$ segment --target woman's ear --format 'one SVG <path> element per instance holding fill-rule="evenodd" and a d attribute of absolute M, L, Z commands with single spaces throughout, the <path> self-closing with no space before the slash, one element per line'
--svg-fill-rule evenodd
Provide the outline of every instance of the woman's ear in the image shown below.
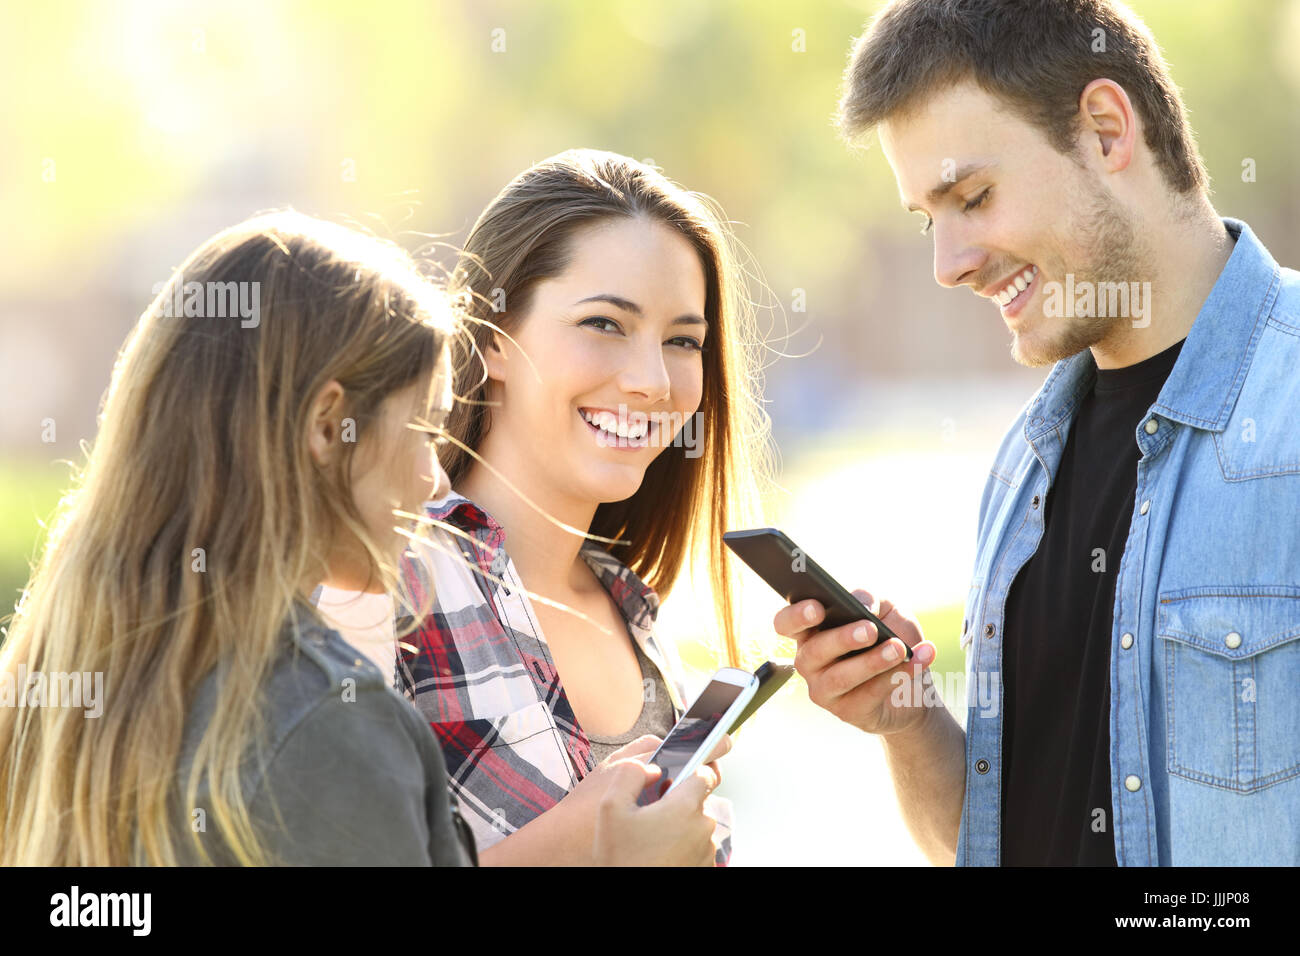
<path fill-rule="evenodd" d="M 333 465 L 339 458 L 343 441 L 348 439 L 348 431 L 355 435 L 355 424 L 343 418 L 345 390 L 337 380 L 331 380 L 322 387 L 313 400 L 309 412 L 307 430 L 308 449 L 316 464 L 323 467 Z"/>
<path fill-rule="evenodd" d="M 504 338 L 501 333 L 493 331 L 484 351 L 483 356 L 488 378 L 497 381 L 504 381 L 508 364 L 508 360 L 505 350 Z"/>

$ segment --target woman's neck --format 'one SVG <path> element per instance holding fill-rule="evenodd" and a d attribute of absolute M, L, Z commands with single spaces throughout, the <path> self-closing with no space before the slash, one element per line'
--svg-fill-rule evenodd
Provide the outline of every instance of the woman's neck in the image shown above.
<path fill-rule="evenodd" d="M 477 463 L 457 484 L 456 490 L 491 515 L 506 530 L 506 547 L 522 580 L 530 591 L 550 597 L 585 589 L 592 578 L 578 554 L 586 539 L 556 524 L 561 523 L 585 532 L 590 528 L 597 506 L 597 502 L 587 502 L 548 492 L 523 477 L 527 470 L 511 468 L 507 463 L 482 455 L 500 475 Z M 532 502 L 525 501 L 510 485 L 520 489 Z"/>

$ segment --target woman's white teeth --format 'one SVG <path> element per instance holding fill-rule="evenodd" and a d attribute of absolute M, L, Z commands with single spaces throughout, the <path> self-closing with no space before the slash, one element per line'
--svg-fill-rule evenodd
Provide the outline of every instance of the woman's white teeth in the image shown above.
<path fill-rule="evenodd" d="M 1018 275 L 1014 279 L 1005 289 L 995 295 L 994 299 L 1001 305 L 1006 305 L 1011 301 L 1031 283 L 1038 271 L 1036 266 L 1030 266 Z"/>
<path fill-rule="evenodd" d="M 626 421 L 620 421 L 619 417 L 609 412 L 593 412 L 581 411 L 582 417 L 588 422 L 601 430 L 625 439 L 638 440 L 644 438 L 648 430 L 648 422 L 630 423 Z"/>

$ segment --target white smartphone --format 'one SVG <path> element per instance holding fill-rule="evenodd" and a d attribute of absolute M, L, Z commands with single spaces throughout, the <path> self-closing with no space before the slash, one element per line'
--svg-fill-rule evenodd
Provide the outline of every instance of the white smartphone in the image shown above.
<path fill-rule="evenodd" d="M 643 791 L 637 803 L 643 805 L 654 802 L 672 790 L 681 781 L 689 778 L 708 758 L 717 744 L 743 712 L 759 688 L 759 678 L 744 670 L 733 668 L 722 668 L 715 673 L 708 684 L 647 762 L 662 768 L 662 775 Z"/>

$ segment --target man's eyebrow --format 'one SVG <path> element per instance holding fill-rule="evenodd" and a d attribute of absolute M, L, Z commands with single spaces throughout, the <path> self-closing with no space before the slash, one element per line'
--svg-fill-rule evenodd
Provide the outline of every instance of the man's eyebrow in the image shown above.
<path fill-rule="evenodd" d="M 993 162 L 981 162 L 979 163 L 968 163 L 958 168 L 950 180 L 945 180 L 929 191 L 926 197 L 927 202 L 931 205 L 935 204 L 953 188 L 961 182 L 978 172 L 988 169 L 996 168 L 997 164 Z M 904 209 L 909 212 L 922 211 L 920 206 L 914 203 L 903 203 Z"/>

